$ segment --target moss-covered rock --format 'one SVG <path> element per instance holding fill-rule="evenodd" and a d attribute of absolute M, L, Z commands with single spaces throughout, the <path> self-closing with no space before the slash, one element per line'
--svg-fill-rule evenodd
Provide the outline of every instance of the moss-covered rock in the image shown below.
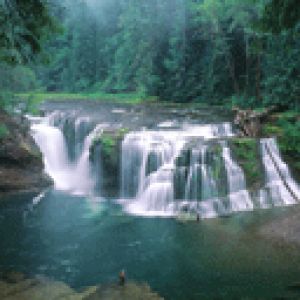
<path fill-rule="evenodd" d="M 117 197 L 119 192 L 121 167 L 121 145 L 125 134 L 130 131 L 126 128 L 120 128 L 113 130 L 106 130 L 100 135 L 95 138 L 93 142 L 92 146 L 90 150 L 91 155 L 90 156 L 95 168 L 98 167 L 94 165 L 100 164 L 102 162 L 101 169 L 102 167 L 102 178 L 101 187 L 102 195 L 109 197 Z M 101 162 L 98 161 L 98 157 L 102 157 Z"/>
<path fill-rule="evenodd" d="M 104 177 L 111 175 L 109 174 L 114 175 L 115 180 L 117 178 L 119 173 L 120 152 L 120 148 L 121 139 L 117 136 L 112 133 L 103 133 L 102 137 L 101 138 L 101 150 L 103 165 L 103 172 L 107 173 L 108 174 L 104 174 Z"/>
<path fill-rule="evenodd" d="M 188 167 L 190 164 L 191 154 L 191 150 L 192 149 L 186 148 L 182 150 L 180 154 L 176 159 L 175 165 L 178 167 Z"/>
<path fill-rule="evenodd" d="M 269 137 L 272 136 L 282 136 L 283 132 L 283 129 L 279 126 L 272 124 L 265 124 L 263 127 L 262 131 L 262 135 L 265 136 Z"/>
<path fill-rule="evenodd" d="M 253 138 L 232 138 L 229 142 L 233 155 L 236 159 L 238 163 L 244 171 L 246 179 L 247 186 L 250 190 L 254 190 L 259 188 L 262 186 L 263 182 L 260 159 L 258 140 Z"/>

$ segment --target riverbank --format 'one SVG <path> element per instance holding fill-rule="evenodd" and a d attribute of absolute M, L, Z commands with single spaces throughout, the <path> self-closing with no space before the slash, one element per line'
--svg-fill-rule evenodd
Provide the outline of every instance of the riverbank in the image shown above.
<path fill-rule="evenodd" d="M 94 102 L 99 103 L 124 104 L 135 105 L 143 103 L 157 103 L 157 97 L 146 97 L 144 94 L 135 92 L 129 93 L 116 93 L 118 94 L 101 92 L 87 93 L 72 93 L 38 92 L 29 92 L 27 93 L 20 93 L 14 94 L 13 98 L 16 103 L 21 104 L 21 109 L 28 113 L 33 114 L 39 114 L 39 109 L 42 104 L 49 101 L 56 102 L 62 101 L 67 102 L 77 101 L 82 102 Z"/>
<path fill-rule="evenodd" d="M 44 276 L 39 275 L 32 278 L 27 277 L 23 274 L 18 272 L 9 272 L 2 275 L 0 279 L 0 298 L 4 300 L 16 300 L 20 299 L 25 300 L 44 300 L 45 296 L 49 300 L 110 300 L 108 299 L 137 300 L 141 299 L 146 300 L 163 300 L 160 296 L 151 290 L 149 286 L 145 283 L 140 284 L 133 282 L 129 282 L 121 286 L 117 284 L 91 286 L 84 289 L 80 292 L 76 291 L 63 282 L 52 280 Z"/>

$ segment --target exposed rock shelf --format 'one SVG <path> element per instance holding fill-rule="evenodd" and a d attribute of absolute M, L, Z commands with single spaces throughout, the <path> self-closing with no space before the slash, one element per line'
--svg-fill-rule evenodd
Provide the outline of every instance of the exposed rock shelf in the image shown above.
<path fill-rule="evenodd" d="M 42 276 L 38 276 L 34 278 L 27 278 L 21 273 L 12 272 L 1 281 L 0 282 L 0 298 L 3 300 L 60 300 L 120 300 L 118 299 L 127 300 L 136 300 L 140 299 L 147 300 L 158 300 L 163 299 L 159 295 L 152 291 L 147 284 L 138 284 L 133 282 L 129 282 L 122 286 L 115 284 L 104 286 L 94 286 L 87 288 L 81 292 L 77 292 L 64 283 L 59 281 L 54 281 Z"/>

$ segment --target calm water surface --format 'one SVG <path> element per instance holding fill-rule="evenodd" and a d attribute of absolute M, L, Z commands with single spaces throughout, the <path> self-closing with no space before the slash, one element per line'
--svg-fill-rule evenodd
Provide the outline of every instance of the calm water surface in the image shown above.
<path fill-rule="evenodd" d="M 255 235 L 255 226 L 276 214 L 280 214 L 283 210 L 263 211 L 254 213 L 238 214 L 230 218 L 207 220 L 197 223 L 183 223 L 173 219 L 135 217 L 124 214 L 121 208 L 111 200 L 93 198 L 77 197 L 51 190 L 37 205 L 32 205 L 32 199 L 26 197 L 0 202 L 0 270 L 12 269 L 31 274 L 42 274 L 66 282 L 75 288 L 102 283 L 116 282 L 119 270 L 125 268 L 128 278 L 140 282 L 148 282 L 152 288 L 167 299 L 238 299 L 248 297 L 270 299 L 281 296 L 298 297 L 296 291 L 290 291 L 287 287 L 295 282 L 300 282 L 300 256 L 296 250 L 273 246 Z"/>

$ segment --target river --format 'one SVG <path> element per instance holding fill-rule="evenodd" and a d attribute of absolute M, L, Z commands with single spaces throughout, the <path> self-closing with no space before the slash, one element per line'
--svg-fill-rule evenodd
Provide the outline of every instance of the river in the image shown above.
<path fill-rule="evenodd" d="M 170 108 L 164 108 L 165 113 L 154 112 L 156 118 L 143 118 L 143 109 L 139 108 L 133 113 L 130 107 L 105 107 L 111 114 L 82 108 L 71 111 L 65 103 L 52 109 L 48 107 L 44 119 L 33 119 L 33 134 L 44 153 L 47 172 L 54 178 L 55 186 L 37 197 L 22 195 L 0 202 L 0 270 L 12 269 L 32 275 L 41 274 L 67 283 L 76 289 L 91 285 L 116 282 L 120 270 L 124 269 L 128 279 L 139 282 L 146 282 L 165 299 L 223 299 L 297 297 L 297 291 L 288 288 L 300 280 L 300 255 L 296 249 L 267 241 L 258 234 L 259 226 L 274 218 L 284 214 L 295 201 L 281 181 L 276 168 L 270 166 L 270 159 L 264 151 L 264 143 L 268 143 L 285 179 L 297 194 L 298 185 L 293 180 L 279 154 L 274 140 L 259 141 L 262 155 L 262 169 L 265 174 L 264 184 L 257 193 L 248 191 L 244 173 L 232 154 L 227 141 L 235 136 L 227 117 L 206 114 L 198 123 L 201 111 L 190 111 L 184 116 L 170 119 Z M 95 169 L 89 158 L 89 152 L 93 139 L 109 127 L 109 132 L 125 127 L 130 129 L 121 140 L 120 148 L 119 185 L 113 197 L 107 197 L 103 186 L 104 166 Z M 189 164 L 178 163 L 178 159 L 188 148 Z M 174 175 L 179 168 L 185 176 L 176 182 Z M 135 125 L 130 121 L 137 117 Z M 98 152 L 101 161 L 103 152 Z M 114 123 L 109 121 L 114 115 Z M 201 219 L 197 223 L 196 214 Z"/>

